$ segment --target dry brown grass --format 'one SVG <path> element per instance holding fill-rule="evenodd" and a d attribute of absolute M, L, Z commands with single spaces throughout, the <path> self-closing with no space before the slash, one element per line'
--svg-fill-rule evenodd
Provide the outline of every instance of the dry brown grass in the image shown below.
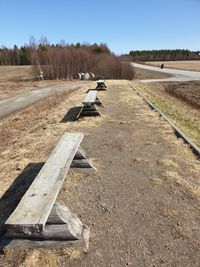
<path fill-rule="evenodd" d="M 134 106 L 138 106 L 138 112 L 134 116 L 132 113 L 124 119 L 119 116 L 109 116 L 108 92 L 99 92 L 99 96 L 105 104 L 105 108 L 107 116 L 92 118 L 85 118 L 75 122 L 59 123 L 70 107 L 79 106 L 88 88 L 84 88 L 73 93 L 69 97 L 64 93 L 53 96 L 1 121 L 0 124 L 1 129 L 5 129 L 4 138 L 1 142 L 0 153 L 1 160 L 0 171 L 0 197 L 11 184 L 21 173 L 29 163 L 33 163 L 44 162 L 48 157 L 56 143 L 62 135 L 64 131 L 83 131 L 86 137 L 92 134 L 90 130 L 100 126 L 103 128 L 104 123 L 109 122 L 115 124 L 116 122 L 131 123 L 129 127 L 133 127 L 135 137 L 139 136 L 139 141 L 144 133 L 148 134 L 148 127 L 142 130 L 142 123 L 141 127 L 135 128 L 134 120 L 140 121 L 143 118 L 147 122 L 151 120 L 152 124 L 157 124 L 168 131 L 168 124 L 162 121 L 158 115 L 146 107 L 140 97 L 134 94 L 126 81 L 109 81 L 105 83 L 110 87 L 114 84 L 120 88 L 120 92 L 118 96 L 118 101 L 122 103 Z M 43 250 L 39 249 L 31 250 L 15 250 L 5 250 L 2 261 L 5 266 L 47 266 L 52 267 L 57 266 L 66 266 L 79 258 L 79 251 L 66 249 L 54 250 Z M 78 192 L 77 188 L 81 181 L 85 180 L 87 177 L 70 171 L 64 183 L 59 195 L 60 199 L 69 204 L 74 192 Z M 178 179 L 169 173 L 164 172 L 163 176 L 152 175 L 151 183 L 154 188 L 160 188 L 166 181 L 172 183 L 177 183 Z M 138 166 L 145 166 L 151 162 L 144 155 L 136 154 L 135 156 L 131 155 L 131 160 Z M 162 160 L 161 164 L 164 170 L 170 171 L 176 167 L 173 163 L 173 158 L 166 154 L 166 159 Z M 194 161 L 190 168 L 196 172 L 200 171 L 195 158 L 188 148 L 188 162 Z M 153 135 L 149 135 L 145 138 L 147 147 L 154 145 L 155 141 Z M 99 165 L 98 172 L 102 171 L 101 161 L 98 157 L 93 159 L 96 167 Z M 172 142 L 175 138 L 174 133 L 169 133 L 166 138 Z M 134 140 L 131 140 L 131 133 L 128 139 L 127 147 L 131 144 L 135 146 Z M 94 143 L 90 142 L 90 146 L 91 152 L 94 147 Z M 182 186 L 188 188 L 188 184 L 182 183 Z M 18 188 L 17 192 L 14 192 L 14 199 L 20 189 Z M 116 87 L 112 86 L 112 90 L 115 91 Z M 176 146 L 174 152 L 177 157 Z M 181 147 L 177 145 L 177 151 Z M 162 138 L 166 134 L 162 133 Z M 181 151 L 186 151 L 181 148 Z M 127 86 L 129 89 L 127 93 Z M 196 185 L 194 180 L 192 182 Z"/>
<path fill-rule="evenodd" d="M 163 184 L 163 180 L 161 178 L 157 177 L 154 177 L 150 179 L 151 183 L 155 186 L 161 186 Z"/>
<path fill-rule="evenodd" d="M 176 172 L 172 171 L 166 171 L 165 177 L 168 181 L 177 183 L 177 184 L 181 186 L 189 193 L 194 197 L 198 199 L 200 199 L 200 185 L 195 185 L 191 182 L 185 179 Z"/>
<path fill-rule="evenodd" d="M 200 82 L 198 81 L 192 81 L 188 82 L 176 83 L 175 82 L 164 84 L 162 85 L 165 86 L 165 91 L 176 98 L 184 101 L 190 105 L 195 108 L 200 109 Z"/>
<path fill-rule="evenodd" d="M 200 71 L 200 60 L 189 60 L 187 61 L 153 61 L 145 62 L 146 65 L 149 65 L 159 67 L 163 64 L 166 66 L 164 67 L 178 69 L 183 70 Z"/>
<path fill-rule="evenodd" d="M 14 82 L 4 82 L 0 83 L 0 101 L 9 97 L 15 96 L 17 94 L 26 92 L 31 90 L 35 90 L 41 88 L 43 88 L 57 84 L 63 83 L 60 81 L 50 81 L 46 80 L 48 81 L 40 81 Z"/>
<path fill-rule="evenodd" d="M 74 122 L 60 123 L 63 117 L 71 107 L 80 106 L 85 94 L 89 87 L 85 87 L 75 92 L 66 92 L 54 95 L 29 107 L 22 111 L 12 115 L 0 121 L 0 155 L 1 159 L 0 172 L 0 196 L 1 198 L 17 177 L 20 176 L 29 164 L 45 162 L 57 142 L 65 131 L 71 132 L 84 130 L 85 136 L 87 136 L 87 129 L 94 127 L 98 127 L 101 123 L 104 117 L 88 118 L 84 118 Z M 31 250 L 23 250 L 19 251 L 9 250 L 5 250 L 4 259 L 4 264 L 7 266 L 21 266 L 38 266 L 39 262 L 43 266 L 48 266 L 52 267 L 57 266 L 58 260 L 61 262 L 69 262 L 77 258 L 79 254 L 76 250 L 61 250 L 55 251 Z M 80 180 L 80 176 L 70 171 L 61 191 L 59 197 L 65 200 L 67 191 L 67 197 L 70 197 L 70 186 Z M 21 195 L 26 183 L 29 178 L 25 178 L 21 185 L 14 189 L 15 193 L 10 200 L 12 204 Z M 0 210 L 0 222 L 2 223 L 5 219 L 5 210 L 1 203 Z"/>
<path fill-rule="evenodd" d="M 158 161 L 158 164 L 162 165 L 166 167 L 171 167 L 178 168 L 178 164 L 172 160 L 170 159 L 162 159 Z"/>
<path fill-rule="evenodd" d="M 153 103 L 173 121 L 182 131 L 186 133 L 193 142 L 200 146 L 200 110 L 188 104 L 180 99 L 173 96 L 166 92 L 166 87 L 171 85 L 172 83 L 155 83 L 151 84 L 139 84 L 135 85 L 140 92 L 149 99 L 149 101 Z M 188 92 L 189 88 L 195 86 L 195 83 L 188 83 Z M 171 130 L 166 128 L 166 133 Z M 164 129 L 160 130 L 163 131 Z M 181 83 L 180 84 L 181 87 Z"/>
<path fill-rule="evenodd" d="M 135 78 L 133 78 L 137 80 L 144 79 L 159 79 L 171 77 L 172 75 L 165 73 L 164 73 L 153 71 L 152 71 L 138 68 L 134 68 L 135 70 Z"/>
<path fill-rule="evenodd" d="M 58 80 L 60 81 L 46 80 L 43 81 L 33 80 L 34 74 L 32 71 L 32 67 L 30 66 L 0 66 L 0 101 L 7 98 L 17 94 L 40 88 L 42 88 L 62 83 L 71 82 L 64 80 L 66 81 Z"/>
<path fill-rule="evenodd" d="M 1 159 L 0 174 L 0 195 L 2 195 L 15 177 L 18 175 L 20 170 L 23 170 L 29 162 L 36 162 L 44 160 L 47 158 L 51 150 L 61 136 L 64 131 L 73 131 L 80 130 L 80 128 L 85 126 L 90 127 L 97 127 L 102 120 L 102 118 L 94 118 L 90 119 L 86 118 L 72 123 L 60 123 L 61 120 L 70 108 L 75 106 L 79 107 L 87 89 L 77 90 L 76 93 L 65 92 L 61 94 L 57 94 L 35 104 L 18 113 L 4 119 L 0 121 L 0 141 L 1 145 L 0 150 Z M 71 94 L 70 98 L 67 97 Z M 8 174 L 12 172 L 12 175 Z"/>
<path fill-rule="evenodd" d="M 34 75 L 34 73 L 32 71 L 32 67 L 30 66 L 0 66 L 0 83 L 4 82 L 13 81 L 17 81 L 31 79 Z"/>

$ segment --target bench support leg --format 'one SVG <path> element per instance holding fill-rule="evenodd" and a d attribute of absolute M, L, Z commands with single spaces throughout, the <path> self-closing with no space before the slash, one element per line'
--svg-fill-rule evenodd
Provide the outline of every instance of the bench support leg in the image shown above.
<path fill-rule="evenodd" d="M 96 89 L 98 91 L 106 91 L 107 86 L 104 84 L 97 84 Z"/>
<path fill-rule="evenodd" d="M 94 103 L 98 106 L 100 106 L 104 107 L 102 102 L 99 97 L 96 97 L 96 102 Z"/>
<path fill-rule="evenodd" d="M 44 228 L 41 232 L 32 234 L 26 235 L 22 232 L 7 231 L 0 243 L 0 248 L 19 248 L 23 249 L 28 248 L 57 248 L 73 246 L 78 247 L 83 247 L 84 251 L 88 251 L 89 247 L 89 243 L 90 229 L 85 225 L 83 225 L 79 218 L 66 206 L 62 203 L 56 202 L 53 207 L 46 224 Z"/>
<path fill-rule="evenodd" d="M 96 109 L 95 105 L 90 105 L 92 106 L 83 106 L 83 108 L 80 114 L 79 113 L 79 117 L 82 116 L 101 116 L 101 113 Z"/>
<path fill-rule="evenodd" d="M 76 171 L 80 173 L 92 173 L 96 172 L 96 168 L 94 166 L 92 162 L 86 154 L 84 150 L 80 147 L 79 147 L 72 162 L 71 167 L 72 168 Z"/>

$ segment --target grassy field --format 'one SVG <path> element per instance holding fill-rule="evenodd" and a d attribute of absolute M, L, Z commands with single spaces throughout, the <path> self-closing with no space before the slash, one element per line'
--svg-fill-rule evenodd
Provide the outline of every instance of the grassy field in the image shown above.
<path fill-rule="evenodd" d="M 165 83 L 139 84 L 136 85 L 136 89 L 137 89 L 143 94 L 163 112 L 170 118 L 171 118 L 178 127 L 184 132 L 199 146 L 200 146 L 200 92 L 200 82 L 194 81 L 196 82 L 186 82 L 182 83 L 178 82 L 174 83 L 174 82 Z"/>
<path fill-rule="evenodd" d="M 59 83 L 63 81 L 48 80 L 42 81 L 34 80 L 35 75 L 32 70 L 31 66 L 0 66 L 0 101 L 7 98 L 17 94 L 36 89 L 52 85 L 58 83 Z M 147 79 L 166 78 L 171 76 L 171 75 L 164 73 L 159 73 L 157 72 L 140 69 L 135 69 L 135 79 Z"/>
<path fill-rule="evenodd" d="M 136 80 L 143 79 L 159 79 L 171 77 L 173 76 L 167 73 L 162 73 L 160 72 L 147 70 L 139 68 L 135 68 L 135 78 Z"/>
<path fill-rule="evenodd" d="M 56 84 L 62 82 L 62 81 L 45 80 L 45 81 L 34 80 L 36 76 L 33 72 L 31 66 L 0 66 L 0 101 L 7 98 L 17 94 L 22 93 L 27 91 L 45 87 Z"/>
<path fill-rule="evenodd" d="M 16 82 L 23 81 L 29 79 L 30 79 L 36 75 L 32 72 L 32 70 L 31 66 L 0 66 L 0 83 L 10 81 L 18 81 Z"/>
<path fill-rule="evenodd" d="M 171 68 L 184 70 L 199 71 L 200 71 L 200 60 L 191 60 L 189 61 L 153 61 L 145 62 L 146 65 L 148 65 L 160 67 L 161 64 L 163 64 L 166 66 L 164 67 Z"/>
<path fill-rule="evenodd" d="M 200 82 L 198 81 L 192 81 L 194 82 L 189 82 L 177 83 L 173 82 L 165 85 L 164 83 L 163 86 L 165 87 L 165 91 L 171 95 L 182 100 L 195 108 L 200 109 Z"/>

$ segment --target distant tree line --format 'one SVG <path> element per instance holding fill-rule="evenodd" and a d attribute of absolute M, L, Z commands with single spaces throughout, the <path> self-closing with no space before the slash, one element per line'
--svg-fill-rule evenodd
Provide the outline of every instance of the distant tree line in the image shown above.
<path fill-rule="evenodd" d="M 176 49 L 172 50 L 168 49 L 163 49 L 161 50 L 143 50 L 129 51 L 131 52 L 127 55 L 123 55 L 123 57 L 129 60 L 134 61 L 165 61 L 184 60 L 199 60 L 200 58 L 200 51 L 193 51 L 182 49 Z"/>
<path fill-rule="evenodd" d="M 56 48 L 66 48 L 70 49 L 77 48 L 81 48 L 85 50 L 99 54 L 103 53 L 110 54 L 111 54 L 111 52 L 107 46 L 107 45 L 103 43 L 99 45 L 95 43 L 96 44 L 89 45 L 91 44 L 85 44 L 81 45 L 80 43 L 75 44 L 65 44 L 64 40 L 60 43 L 55 45 L 53 44 L 49 44 L 45 37 L 41 41 L 37 46 L 35 40 L 31 37 L 29 45 L 27 45 L 19 47 L 15 44 L 14 47 L 10 49 L 4 46 L 3 45 L 0 49 L 0 65 L 29 65 L 34 64 L 36 59 L 35 58 L 37 52 L 39 55 L 47 53 L 48 50 Z M 43 61 L 44 59 L 44 54 L 42 57 Z"/>
<path fill-rule="evenodd" d="M 42 72 L 45 79 L 72 79 L 77 72 L 90 72 L 94 73 L 96 77 L 119 79 L 133 79 L 134 75 L 134 71 L 132 67 L 127 64 L 121 64 L 120 59 L 111 52 L 107 45 L 103 43 L 99 44 L 68 44 L 62 41 L 58 44 L 50 44 L 44 36 L 37 44 L 32 36 L 28 45 L 22 46 L 20 48 L 15 45 L 11 50 L 5 47 L 0 47 L 0 65 L 32 65 L 34 70 L 38 74 Z"/>
<path fill-rule="evenodd" d="M 21 46 L 19 49 L 15 44 L 13 48 L 14 49 L 10 49 L 5 47 L 1 47 L 0 50 L 0 65 L 31 65 L 31 59 L 30 48 L 27 46 Z"/>

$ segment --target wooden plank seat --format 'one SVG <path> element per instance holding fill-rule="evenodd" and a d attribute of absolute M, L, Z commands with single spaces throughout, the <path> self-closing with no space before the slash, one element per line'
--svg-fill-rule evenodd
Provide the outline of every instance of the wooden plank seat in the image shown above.
<path fill-rule="evenodd" d="M 96 90 L 101 91 L 105 91 L 107 87 L 105 84 L 105 81 L 103 80 L 98 80 L 97 83 Z"/>
<path fill-rule="evenodd" d="M 101 101 L 97 95 L 97 90 L 89 90 L 85 97 L 84 101 L 82 102 L 83 104 L 83 106 L 79 113 L 78 117 L 81 116 L 101 116 L 100 112 L 96 109 L 96 106 L 103 106 L 102 102 Z"/>
<path fill-rule="evenodd" d="M 64 134 L 37 176 L 27 191 L 24 195 L 16 208 L 5 223 L 5 229 L 7 230 L 0 244 L 0 248 L 9 247 L 28 248 L 41 247 L 56 248 L 66 246 L 75 246 L 83 244 L 86 251 L 88 249 L 89 241 L 89 228 L 83 224 L 77 216 L 70 211 L 70 209 L 63 204 L 55 201 L 70 167 L 81 169 L 93 169 L 93 168 L 80 144 L 84 136 L 84 133 L 64 133 Z"/>

